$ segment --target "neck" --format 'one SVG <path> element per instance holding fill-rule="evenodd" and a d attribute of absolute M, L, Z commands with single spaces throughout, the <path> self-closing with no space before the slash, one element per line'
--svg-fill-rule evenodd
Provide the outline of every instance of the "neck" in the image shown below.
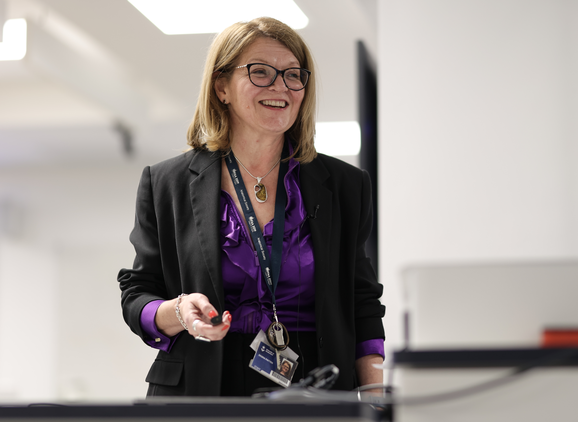
<path fill-rule="evenodd" d="M 255 141 L 249 141 L 245 142 L 238 140 L 231 140 L 231 147 L 235 155 L 251 173 L 257 176 L 261 176 L 271 169 L 271 167 L 277 163 L 281 156 L 283 148 L 284 138 L 282 137 L 269 142 Z"/>

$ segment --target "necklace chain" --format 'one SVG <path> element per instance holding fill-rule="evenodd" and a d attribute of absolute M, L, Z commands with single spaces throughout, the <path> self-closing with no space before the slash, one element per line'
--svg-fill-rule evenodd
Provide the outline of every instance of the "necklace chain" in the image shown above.
<path fill-rule="evenodd" d="M 262 203 L 266 202 L 268 198 L 268 194 L 265 185 L 260 181 L 273 171 L 277 166 L 281 160 L 281 156 L 279 159 L 273 166 L 265 175 L 261 177 L 257 177 L 252 174 L 235 155 L 236 162 L 237 161 L 250 176 L 257 180 L 257 184 L 254 185 L 254 190 L 255 198 L 258 203 Z"/>
<path fill-rule="evenodd" d="M 245 170 L 250 176 L 256 179 L 258 184 L 260 184 L 262 179 L 266 177 L 268 174 L 272 172 L 274 168 L 278 165 L 281 160 L 281 158 L 279 158 L 279 159 L 274 165 L 265 175 L 261 177 L 257 177 L 252 174 L 243 164 L 237 157 L 236 155 L 235 158 L 237 161 Z"/>

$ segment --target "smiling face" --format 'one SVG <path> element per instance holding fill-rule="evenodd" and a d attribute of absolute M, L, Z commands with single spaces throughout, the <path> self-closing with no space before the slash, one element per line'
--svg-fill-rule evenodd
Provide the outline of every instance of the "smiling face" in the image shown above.
<path fill-rule="evenodd" d="M 296 119 L 304 96 L 304 90 L 298 91 L 288 90 L 280 74 L 273 84 L 267 87 L 256 87 L 250 80 L 246 68 L 233 69 L 231 79 L 219 78 L 215 83 L 215 90 L 221 101 L 226 100 L 230 116 L 232 135 L 232 139 L 241 138 L 249 140 L 279 139 L 292 126 Z M 292 67 L 302 67 L 290 50 L 279 42 L 270 38 L 258 38 L 239 58 L 235 66 L 253 63 L 262 63 L 271 65 L 277 69 L 282 70 Z"/>

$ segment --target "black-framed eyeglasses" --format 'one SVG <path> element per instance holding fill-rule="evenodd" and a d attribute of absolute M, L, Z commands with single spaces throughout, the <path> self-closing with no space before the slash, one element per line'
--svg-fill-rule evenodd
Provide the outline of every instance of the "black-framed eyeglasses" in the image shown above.
<path fill-rule="evenodd" d="M 247 69 L 250 81 L 257 87 L 267 87 L 272 85 L 275 81 L 280 73 L 287 88 L 294 91 L 300 91 L 306 87 L 311 72 L 305 69 L 296 67 L 283 70 L 279 70 L 269 65 L 261 63 L 252 63 L 240 66 L 237 66 L 236 69 L 246 67 Z"/>

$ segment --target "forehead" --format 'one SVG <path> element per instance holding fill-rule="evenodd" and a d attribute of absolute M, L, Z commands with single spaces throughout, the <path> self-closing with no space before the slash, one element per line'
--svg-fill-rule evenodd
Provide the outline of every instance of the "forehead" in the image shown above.
<path fill-rule="evenodd" d="M 281 67 L 300 66 L 299 62 L 292 52 L 284 45 L 280 42 L 270 38 L 259 38 L 254 42 L 243 52 L 239 58 L 240 65 L 257 62 L 273 65 L 275 67 Z"/>

